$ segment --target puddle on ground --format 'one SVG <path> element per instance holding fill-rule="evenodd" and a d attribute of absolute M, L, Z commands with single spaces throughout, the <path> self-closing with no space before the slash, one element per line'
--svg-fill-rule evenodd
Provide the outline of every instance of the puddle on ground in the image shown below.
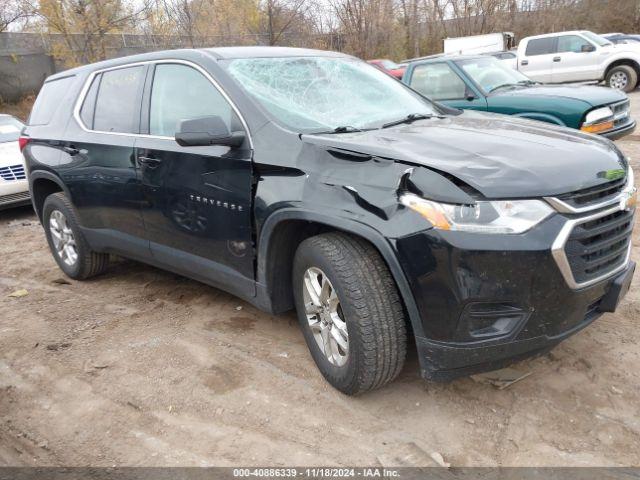
<path fill-rule="evenodd" d="M 216 365 L 212 365 L 204 376 L 204 380 L 203 381 L 204 385 L 212 390 L 214 394 L 223 394 L 241 387 L 243 376 L 239 370 L 234 372 L 227 368 Z"/>
<path fill-rule="evenodd" d="M 257 320 L 255 318 L 244 316 L 234 316 L 222 321 L 218 320 L 212 320 L 206 323 L 204 327 L 208 330 L 224 329 L 239 332 L 246 332 L 252 330 Z"/>

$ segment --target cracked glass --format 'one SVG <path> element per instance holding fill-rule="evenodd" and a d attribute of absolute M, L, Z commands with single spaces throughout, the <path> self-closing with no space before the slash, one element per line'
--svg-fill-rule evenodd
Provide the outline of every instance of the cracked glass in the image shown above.
<path fill-rule="evenodd" d="M 314 57 L 280 57 L 276 58 L 246 58 L 231 60 L 227 66 L 228 72 L 248 94 L 256 100 L 278 121 L 293 130 L 303 132 L 326 131 L 345 126 L 361 129 L 380 127 L 383 123 L 405 117 L 410 114 L 439 114 L 435 106 L 393 78 L 368 64 L 354 58 Z"/>

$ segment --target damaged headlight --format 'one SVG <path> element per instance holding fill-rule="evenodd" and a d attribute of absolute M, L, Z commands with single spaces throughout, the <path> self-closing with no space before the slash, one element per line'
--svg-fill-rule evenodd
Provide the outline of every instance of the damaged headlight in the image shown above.
<path fill-rule="evenodd" d="M 472 205 L 461 205 L 441 203 L 425 199 L 410 193 L 405 193 L 400 198 L 400 202 L 418 213 L 426 219 L 437 229 L 481 233 L 504 234 L 517 234 L 525 232 L 533 227 L 552 214 L 554 210 L 546 203 L 540 200 L 514 200 L 480 201 Z"/>

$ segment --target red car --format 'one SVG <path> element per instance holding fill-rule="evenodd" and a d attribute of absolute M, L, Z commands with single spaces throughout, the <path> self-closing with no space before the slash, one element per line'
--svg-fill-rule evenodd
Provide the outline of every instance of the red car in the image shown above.
<path fill-rule="evenodd" d="M 403 76 L 406 66 L 401 66 L 392 61 L 388 59 L 374 59 L 368 61 L 368 63 L 375 66 L 381 70 L 396 78 L 401 80 Z"/>

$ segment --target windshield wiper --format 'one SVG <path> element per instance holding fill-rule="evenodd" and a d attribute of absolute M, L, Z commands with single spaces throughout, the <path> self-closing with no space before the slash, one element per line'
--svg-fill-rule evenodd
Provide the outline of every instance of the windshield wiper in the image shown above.
<path fill-rule="evenodd" d="M 344 133 L 361 132 L 365 130 L 356 127 L 350 126 L 338 126 L 331 130 L 327 131 L 314 132 L 311 134 L 337 134 Z"/>
<path fill-rule="evenodd" d="M 505 83 L 492 88 L 492 89 L 489 90 L 489 93 L 491 93 L 499 89 L 509 87 L 517 86 L 517 84 L 509 83 Z"/>
<path fill-rule="evenodd" d="M 411 123 L 417 120 L 434 118 L 433 114 L 412 113 L 401 119 L 387 123 L 383 124 L 381 128 L 386 128 L 398 125 L 405 123 Z"/>

